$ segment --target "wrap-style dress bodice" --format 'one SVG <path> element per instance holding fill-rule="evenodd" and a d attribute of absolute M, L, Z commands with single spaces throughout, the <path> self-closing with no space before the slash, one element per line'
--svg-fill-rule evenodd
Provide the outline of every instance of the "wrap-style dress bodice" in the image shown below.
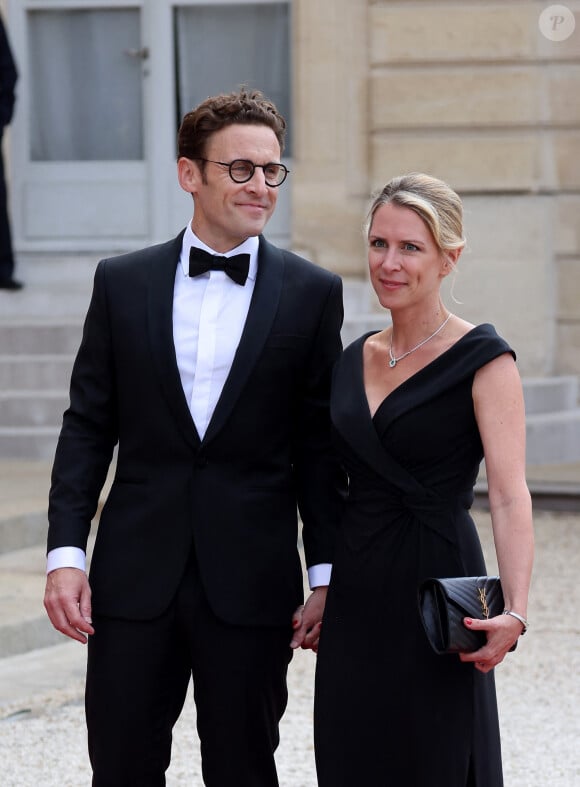
<path fill-rule="evenodd" d="M 485 574 L 485 566 L 477 532 L 470 514 L 474 484 L 484 455 L 471 396 L 476 370 L 511 349 L 491 325 L 479 325 L 391 393 L 371 418 L 363 380 L 363 345 L 369 333 L 347 347 L 335 369 L 331 409 L 336 444 L 349 477 L 349 489 L 336 551 L 321 636 L 317 668 L 315 731 L 319 787 L 382 787 L 387 785 L 411 787 L 500 787 L 502 783 L 498 724 L 493 674 L 483 675 L 454 656 L 437 656 L 429 647 L 417 612 L 417 587 L 422 578 Z"/>

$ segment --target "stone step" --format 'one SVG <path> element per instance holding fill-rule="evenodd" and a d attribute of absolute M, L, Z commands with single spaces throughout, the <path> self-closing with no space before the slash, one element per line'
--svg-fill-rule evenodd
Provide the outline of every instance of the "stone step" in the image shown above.
<path fill-rule="evenodd" d="M 555 377 L 537 378 L 528 377 L 523 379 L 524 396 L 527 415 L 566 411 L 578 408 L 580 394 L 579 387 L 579 380 L 577 376 L 568 375 Z"/>
<path fill-rule="evenodd" d="M 2 611 L 0 626 L 0 658 L 4 658 L 36 649 L 63 643 L 64 637 L 53 629 L 44 609 L 43 601 L 46 573 L 46 518 L 45 516 L 44 533 L 36 545 L 6 551 L 0 554 L 0 600 Z M 90 535 L 88 547 L 89 560 L 94 543 L 94 535 Z"/>
<path fill-rule="evenodd" d="M 61 426 L 54 426 L 0 427 L 0 458 L 6 459 L 52 461 Z"/>
<path fill-rule="evenodd" d="M 580 408 L 559 412 L 528 415 L 526 419 L 526 457 L 529 464 L 571 463 L 580 461 Z"/>
<path fill-rule="evenodd" d="M 19 390 L 68 390 L 70 375 L 75 356 L 48 354 L 39 354 L 0 355 L 0 391 Z"/>
<path fill-rule="evenodd" d="M 35 320 L 41 317 L 62 320 L 66 318 L 81 320 L 85 313 L 88 305 L 92 288 L 93 277 L 98 258 L 91 255 L 67 254 L 26 254 L 20 253 L 18 257 L 16 277 L 24 282 L 24 288 L 17 293 L 0 291 L 0 314 L 2 320 Z"/>
<path fill-rule="evenodd" d="M 60 355 L 68 357 L 76 354 L 82 336 L 82 319 L 72 320 L 41 319 L 19 320 L 9 321 L 3 313 L 0 323 L 0 351 L 3 357 L 12 356 Z"/>
<path fill-rule="evenodd" d="M 71 252 L 18 252 L 17 277 L 25 283 L 24 293 L 32 291 L 37 287 L 59 289 L 63 282 L 71 288 L 90 290 L 95 269 L 99 259 L 103 257 L 113 256 L 118 252 L 95 253 Z"/>
<path fill-rule="evenodd" d="M 43 607 L 46 559 L 44 546 L 35 546 L 0 554 L 0 597 L 2 601 L 2 620 L 0 624 L 0 659 L 32 650 L 62 643 L 62 635 L 53 629 Z"/>
<path fill-rule="evenodd" d="M 24 510 L 18 514 L 6 515 L 0 518 L 0 555 L 5 553 L 46 544 L 47 526 L 48 489 L 47 489 L 42 510 Z"/>
<path fill-rule="evenodd" d="M 0 425 L 4 427 L 59 427 L 62 422 L 62 415 L 68 404 L 68 396 L 65 388 L 60 390 L 18 390 L 0 391 Z"/>
<path fill-rule="evenodd" d="M 52 461 L 52 457 L 47 460 L 24 460 L 4 459 L 0 460 L 0 554 L 37 546 L 44 548 L 46 543 L 48 502 Z M 95 523 L 111 486 L 115 472 L 115 460 L 113 460 L 100 497 Z"/>
<path fill-rule="evenodd" d="M 25 289 L 21 292 L 7 294 L 0 290 L 0 311 L 3 321 L 10 317 L 19 320 L 28 317 L 34 320 L 41 316 L 54 316 L 60 319 L 67 317 L 74 318 L 81 320 L 86 312 L 90 298 L 90 291 L 81 293 L 63 283 L 57 291 L 37 291 L 25 294 Z"/>
<path fill-rule="evenodd" d="M 0 621 L 0 659 L 8 658 L 34 650 L 59 645 L 67 641 L 52 626 L 43 607 L 46 561 L 46 541 L 47 523 L 46 512 L 37 511 L 5 519 L 0 518 L 0 604 L 3 612 Z M 23 519 L 28 520 L 26 536 L 33 544 L 18 543 L 24 540 L 22 530 L 15 531 L 15 527 L 20 525 Z M 94 535 L 89 539 L 89 556 L 94 542 Z"/>
<path fill-rule="evenodd" d="M 58 644 L 18 653 L 0 660 L 0 712 L 1 720 L 7 722 L 16 718 L 30 718 L 37 702 L 41 705 L 44 712 L 50 702 L 57 696 L 59 702 L 82 702 L 86 669 L 86 649 L 80 644 L 60 635 Z M 50 747 L 54 746 L 55 730 L 52 723 L 46 737 Z M 27 780 L 25 784 L 48 785 L 45 779 L 39 772 L 37 780 L 31 782 Z M 22 787 L 24 781 L 4 781 L 4 787 Z M 61 781 L 60 784 L 80 784 L 82 780 L 73 775 L 73 781 Z M 63 749 L 68 749 L 69 738 Z"/>

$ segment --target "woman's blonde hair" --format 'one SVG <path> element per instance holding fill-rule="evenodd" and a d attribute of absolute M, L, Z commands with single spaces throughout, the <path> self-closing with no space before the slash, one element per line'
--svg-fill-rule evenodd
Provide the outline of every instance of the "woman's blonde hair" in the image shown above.
<path fill-rule="evenodd" d="M 386 204 L 393 204 L 409 208 L 419 215 L 431 232 L 436 244 L 441 252 L 463 249 L 466 243 L 463 233 L 463 208 L 460 198 L 454 190 L 443 181 L 422 173 L 409 173 L 394 178 L 388 182 L 374 200 L 367 215 L 366 234 L 368 238 L 374 216 L 378 208 Z"/>

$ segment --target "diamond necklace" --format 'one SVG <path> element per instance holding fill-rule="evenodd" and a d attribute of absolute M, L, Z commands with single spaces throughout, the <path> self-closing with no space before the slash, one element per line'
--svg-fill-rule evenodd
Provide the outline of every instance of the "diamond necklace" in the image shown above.
<path fill-rule="evenodd" d="M 394 368 L 397 363 L 421 347 L 437 335 L 445 326 L 453 314 L 450 312 L 443 322 L 433 333 L 410 350 L 397 357 L 394 356 L 392 350 L 393 331 L 392 330 L 389 348 L 389 355 L 390 359 L 388 364 L 390 368 Z"/>

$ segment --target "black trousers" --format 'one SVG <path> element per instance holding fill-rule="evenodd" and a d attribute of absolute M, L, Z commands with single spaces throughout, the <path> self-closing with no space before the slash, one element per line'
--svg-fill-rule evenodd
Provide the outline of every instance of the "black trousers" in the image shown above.
<path fill-rule="evenodd" d="M 11 234 L 8 210 L 8 200 L 5 176 L 3 156 L 1 148 L 2 142 L 2 129 L 0 129 L 0 280 L 8 280 L 13 277 L 14 267 L 14 261 Z"/>
<path fill-rule="evenodd" d="M 278 787 L 274 756 L 279 740 L 278 725 L 287 704 L 286 674 L 290 658 L 291 622 L 284 628 L 240 627 L 226 624 L 214 617 L 201 587 L 193 558 L 170 610 L 157 619 L 149 621 L 128 621 L 93 616 L 95 633 L 89 640 L 86 689 L 86 711 L 89 751 L 93 772 L 93 787 L 163 787 L 171 754 L 172 729 L 182 710 L 190 678 L 193 679 L 204 783 L 210 787 Z"/>

